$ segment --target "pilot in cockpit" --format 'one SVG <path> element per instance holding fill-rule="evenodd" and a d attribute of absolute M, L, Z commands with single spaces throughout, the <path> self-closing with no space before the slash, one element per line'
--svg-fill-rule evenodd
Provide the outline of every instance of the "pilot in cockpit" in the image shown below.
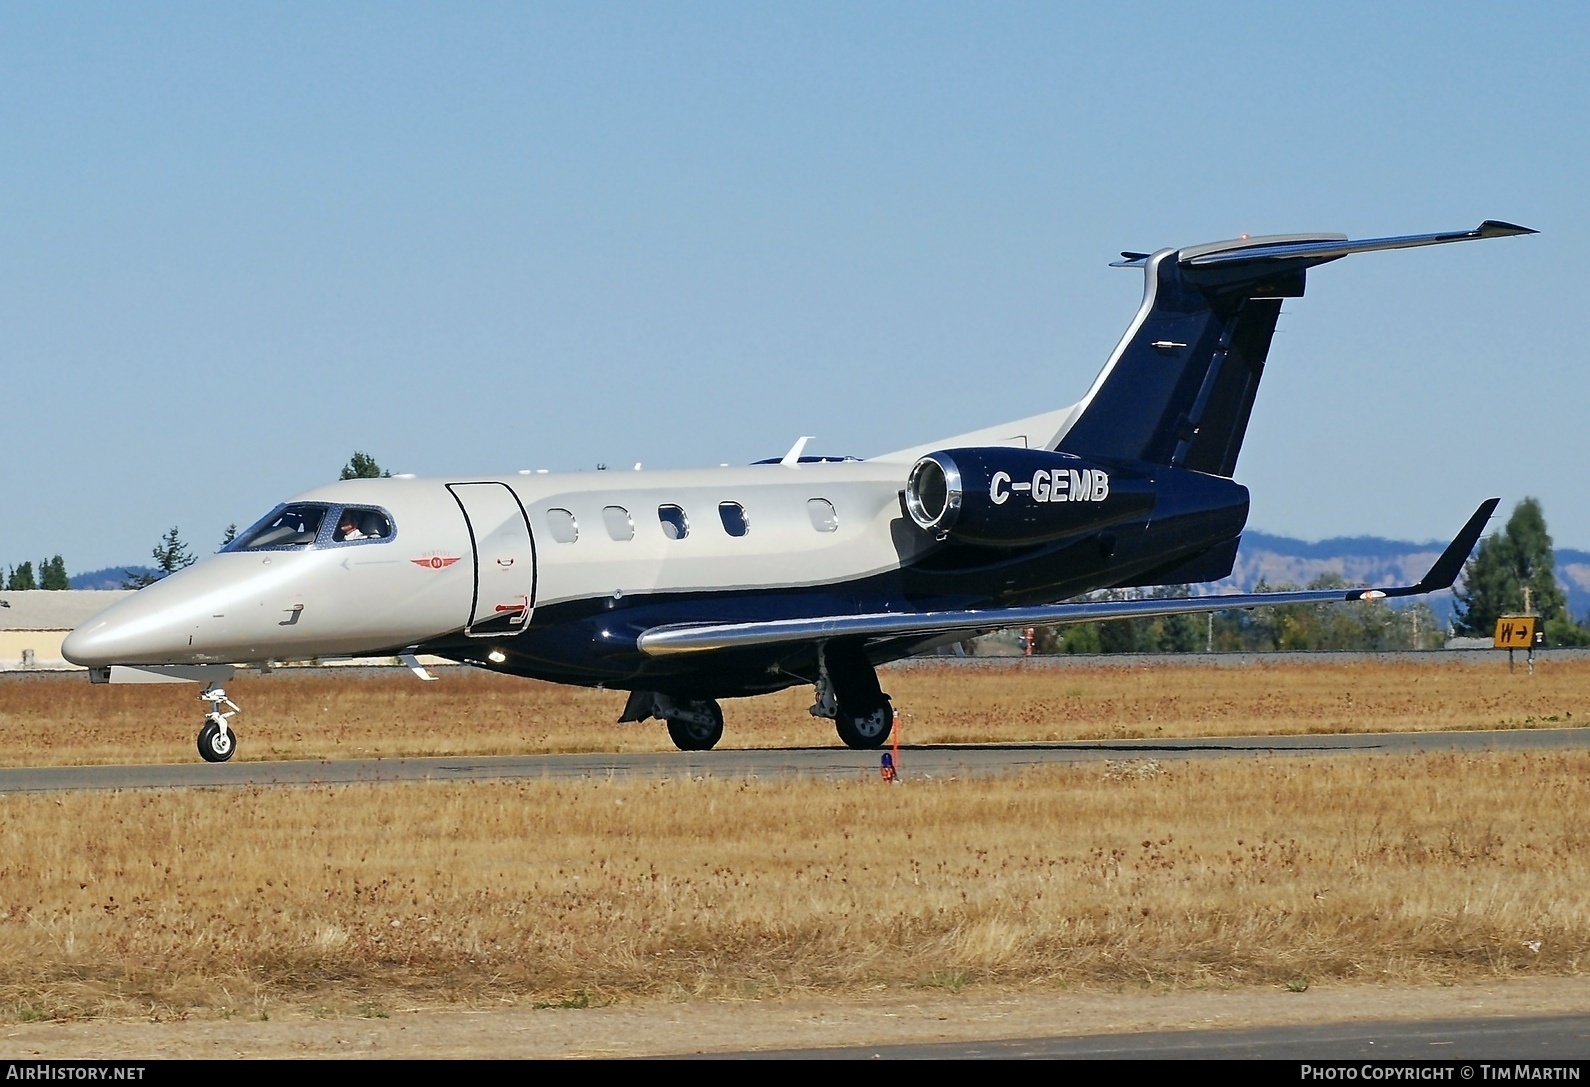
<path fill-rule="evenodd" d="M 367 538 L 367 534 L 361 530 L 357 514 L 351 510 L 344 510 L 333 538 L 338 542 L 344 542 L 362 540 Z"/>

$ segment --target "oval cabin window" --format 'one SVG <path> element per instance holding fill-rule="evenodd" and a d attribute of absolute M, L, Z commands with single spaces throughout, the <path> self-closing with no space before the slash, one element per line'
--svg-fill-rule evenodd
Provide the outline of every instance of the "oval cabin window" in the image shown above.
<path fill-rule="evenodd" d="M 552 508 L 547 511 L 546 517 L 550 532 L 555 541 L 561 543 L 575 543 L 578 539 L 578 526 L 576 518 L 571 511 L 559 508 Z"/>
<path fill-rule="evenodd" d="M 620 506 L 605 506 L 603 510 L 603 519 L 607 532 L 611 539 L 621 542 L 632 540 L 634 536 L 634 525 L 628 510 Z"/>
<path fill-rule="evenodd" d="M 688 520 L 682 508 L 676 505 L 661 505 L 658 509 L 659 521 L 665 536 L 670 539 L 677 540 L 685 538 L 689 532 L 689 525 Z"/>
<path fill-rule="evenodd" d="M 748 532 L 749 524 L 744 508 L 737 502 L 722 502 L 719 506 L 720 519 L 726 532 L 733 537 L 744 537 Z"/>
<path fill-rule="evenodd" d="M 819 498 L 808 499 L 807 506 L 808 514 L 814 529 L 819 532 L 836 532 L 838 525 L 837 514 L 835 508 L 829 501 Z"/>

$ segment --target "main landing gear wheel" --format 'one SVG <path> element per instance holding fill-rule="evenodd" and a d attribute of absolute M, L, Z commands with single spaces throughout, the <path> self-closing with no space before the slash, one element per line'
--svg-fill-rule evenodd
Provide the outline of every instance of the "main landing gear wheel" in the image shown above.
<path fill-rule="evenodd" d="M 893 725 L 894 711 L 888 695 L 881 690 L 875 669 L 858 645 L 819 644 L 817 652 L 818 674 L 815 683 L 817 700 L 809 712 L 814 716 L 833 718 L 839 739 L 849 748 L 863 750 L 878 749 L 887 741 Z"/>
<path fill-rule="evenodd" d="M 228 698 L 223 688 L 212 684 L 205 687 L 199 696 L 200 700 L 206 702 L 210 707 L 198 736 L 197 745 L 200 756 L 205 762 L 216 763 L 228 761 L 236 751 L 236 738 L 228 723 L 230 718 L 239 712 L 239 707 Z M 231 709 L 222 710 L 223 704 Z"/>
<path fill-rule="evenodd" d="M 665 717 L 666 724 L 670 737 L 681 751 L 703 751 L 712 749 L 721 738 L 724 726 L 721 708 L 715 700 L 702 700 L 682 703 L 673 706 Z"/>
<path fill-rule="evenodd" d="M 850 749 L 871 750 L 882 747 L 889 737 L 893 724 L 893 707 L 886 699 L 879 707 L 866 714 L 853 714 L 841 706 L 835 721 L 836 730 L 841 741 Z"/>
<path fill-rule="evenodd" d="M 221 726 L 212 721 L 206 721 L 198 736 L 197 745 L 200 756 L 207 762 L 214 763 L 225 762 L 231 758 L 235 750 L 235 737 L 230 729 L 223 730 Z"/>

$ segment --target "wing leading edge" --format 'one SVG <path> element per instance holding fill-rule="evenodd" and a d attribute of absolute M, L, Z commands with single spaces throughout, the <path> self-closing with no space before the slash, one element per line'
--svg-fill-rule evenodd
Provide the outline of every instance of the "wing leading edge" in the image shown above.
<path fill-rule="evenodd" d="M 1450 588 L 1500 500 L 1492 497 L 1481 505 L 1417 585 L 1384 588 L 1319 590 L 1248 594 L 1227 594 L 1193 598 L 1067 603 L 1014 608 L 847 615 L 738 623 L 672 624 L 649 628 L 638 637 L 638 647 L 649 656 L 659 657 L 843 638 L 878 638 L 986 631 L 1029 625 L 1054 625 L 1122 618 L 1149 617 L 1280 605 L 1364 601 L 1423 594 Z"/>

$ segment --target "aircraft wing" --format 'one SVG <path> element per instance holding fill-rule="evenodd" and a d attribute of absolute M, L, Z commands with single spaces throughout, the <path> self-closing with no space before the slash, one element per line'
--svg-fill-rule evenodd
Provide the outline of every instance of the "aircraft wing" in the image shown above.
<path fill-rule="evenodd" d="M 1492 497 L 1482 504 L 1417 585 L 1384 588 L 1315 590 L 1285 592 L 1213 595 L 1204 597 L 1068 603 L 1022 607 L 948 611 L 892 612 L 733 623 L 671 624 L 646 629 L 638 638 L 639 649 L 651 656 L 658 657 L 845 638 L 927 637 L 958 632 L 974 633 L 1034 625 L 1055 625 L 1111 619 L 1161 616 L 1281 605 L 1363 601 L 1422 594 L 1450 588 L 1500 500 Z"/>

